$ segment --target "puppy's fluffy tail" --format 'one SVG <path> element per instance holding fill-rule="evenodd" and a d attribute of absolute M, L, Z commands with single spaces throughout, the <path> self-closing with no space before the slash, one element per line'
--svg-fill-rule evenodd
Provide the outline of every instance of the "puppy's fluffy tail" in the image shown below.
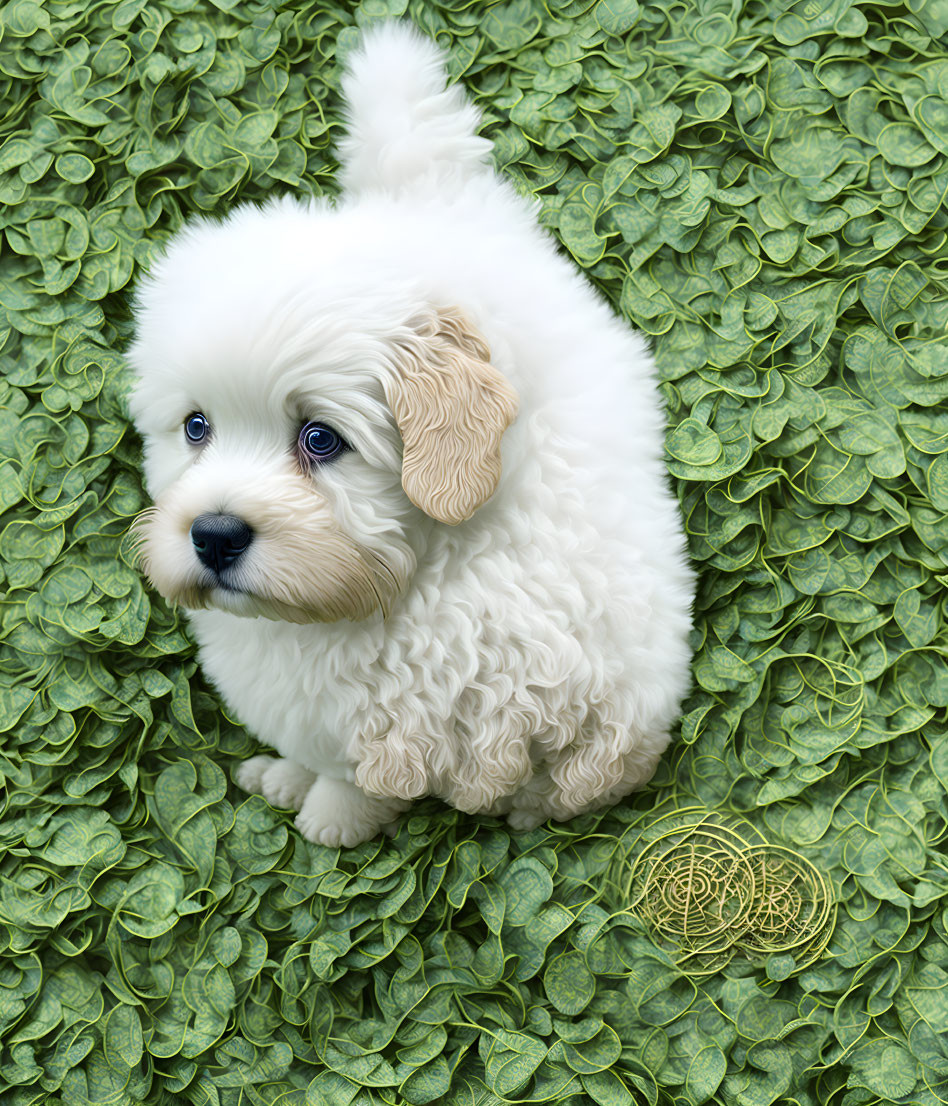
<path fill-rule="evenodd" d="M 350 193 L 373 191 L 398 192 L 426 181 L 442 184 L 489 171 L 491 142 L 476 135 L 480 116 L 459 85 L 448 86 L 443 56 L 437 46 L 406 22 L 388 22 L 370 28 L 348 61 L 343 83 L 349 132 L 339 145 L 343 188 Z"/>

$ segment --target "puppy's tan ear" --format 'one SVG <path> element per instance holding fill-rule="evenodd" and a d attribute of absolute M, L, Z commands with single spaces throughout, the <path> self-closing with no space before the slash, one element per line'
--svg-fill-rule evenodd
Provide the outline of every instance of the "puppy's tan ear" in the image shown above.
<path fill-rule="evenodd" d="M 385 382 L 385 393 L 403 440 L 402 486 L 411 501 L 436 520 L 453 525 L 468 519 L 494 492 L 501 473 L 500 438 L 517 413 L 518 399 L 515 390 L 489 362 L 489 351 L 484 340 L 458 309 L 437 310 L 413 328 L 419 340 L 401 344 L 396 372 Z"/>

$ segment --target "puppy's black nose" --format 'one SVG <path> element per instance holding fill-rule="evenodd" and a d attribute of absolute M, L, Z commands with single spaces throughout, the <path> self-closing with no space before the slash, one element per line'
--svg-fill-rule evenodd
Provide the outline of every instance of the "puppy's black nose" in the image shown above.
<path fill-rule="evenodd" d="M 253 534 L 249 526 L 241 519 L 231 515 L 215 514 L 203 514 L 194 520 L 190 532 L 192 543 L 199 560 L 207 567 L 218 573 L 235 563 L 251 543 Z"/>

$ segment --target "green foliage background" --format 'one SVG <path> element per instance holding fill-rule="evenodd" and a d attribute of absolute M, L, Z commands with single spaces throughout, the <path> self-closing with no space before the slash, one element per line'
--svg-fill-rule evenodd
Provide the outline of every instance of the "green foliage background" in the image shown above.
<path fill-rule="evenodd" d="M 423 805 L 395 838 L 336 853 L 300 840 L 289 815 L 232 786 L 234 766 L 255 747 L 202 684 L 183 625 L 119 558 L 120 539 L 144 500 L 121 402 L 129 288 L 159 242 L 187 216 L 289 189 L 333 191 L 332 140 L 339 134 L 338 61 L 365 21 L 406 11 L 406 1 L 14 0 L 2 8 L 0 544 L 2 574 L 0 913 L 0 1099 L 11 1106 L 39 1103 L 331 1104 L 547 1102 L 803 1105 L 948 1102 L 947 670 L 944 598 L 948 572 L 948 250 L 948 3 L 944 0 L 767 0 L 410 2 L 407 14 L 450 50 L 450 66 L 477 98 L 501 168 L 543 203 L 543 219 L 621 313 L 653 338 L 669 412 L 668 454 L 700 572 L 694 681 L 680 736 L 651 788 L 608 814 L 510 839 L 502 824 Z M 770 842 L 796 845 L 836 886 L 840 919 L 824 957 L 798 975 L 784 959 L 756 967 L 737 957 L 719 974 L 691 983 L 625 908 L 621 876 L 657 814 L 690 804 L 744 814 Z"/>

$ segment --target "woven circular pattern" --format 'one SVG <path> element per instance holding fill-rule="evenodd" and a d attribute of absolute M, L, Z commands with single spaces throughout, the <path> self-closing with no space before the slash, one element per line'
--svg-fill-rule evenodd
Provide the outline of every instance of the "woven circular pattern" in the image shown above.
<path fill-rule="evenodd" d="M 785 978 L 811 963 L 822 953 L 832 933 L 836 910 L 830 886 L 808 860 L 786 848 L 748 841 L 746 836 L 707 817 L 688 824 L 674 826 L 651 840 L 635 860 L 629 882 L 632 911 L 648 924 L 656 938 L 671 952 L 679 966 L 690 974 L 706 975 L 722 969 L 737 953 L 765 962 L 772 978 Z"/>

